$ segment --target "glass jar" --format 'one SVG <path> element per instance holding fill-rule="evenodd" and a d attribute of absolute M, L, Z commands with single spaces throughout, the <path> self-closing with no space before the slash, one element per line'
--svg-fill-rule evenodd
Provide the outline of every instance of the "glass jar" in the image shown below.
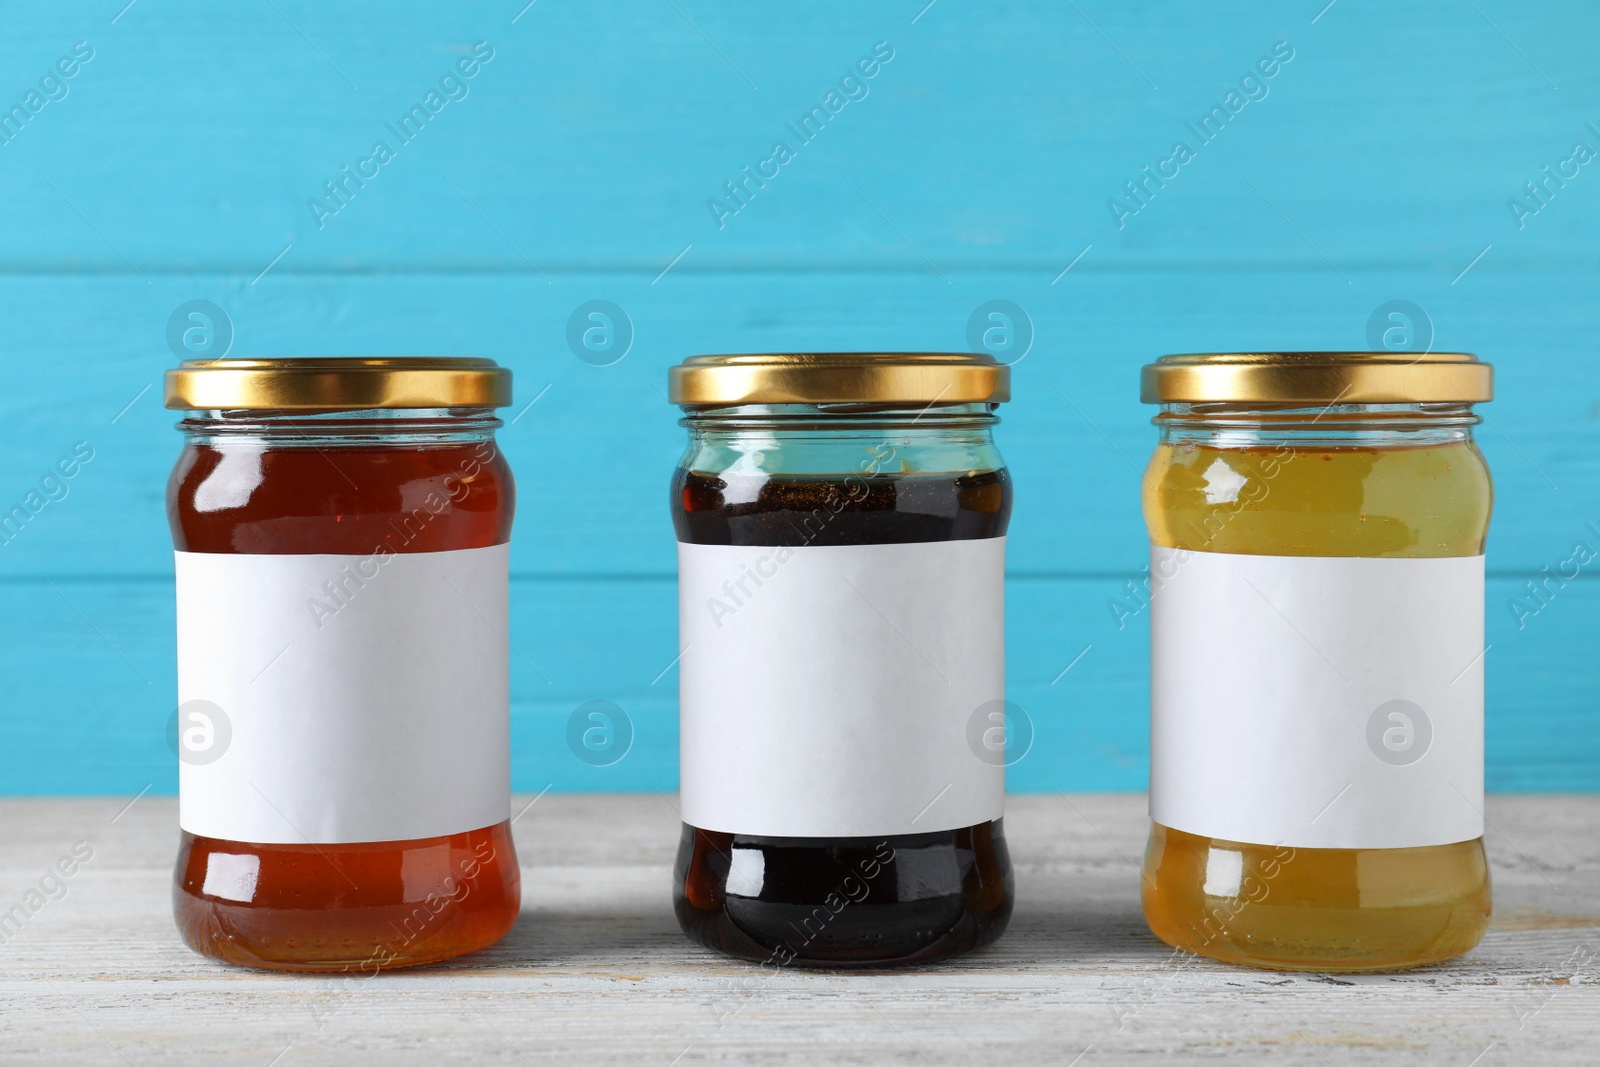
<path fill-rule="evenodd" d="M 1142 879 L 1143 910 L 1152 932 L 1177 948 L 1225 961 L 1284 970 L 1355 971 L 1397 969 L 1451 958 L 1477 945 L 1491 916 L 1490 882 L 1483 846 L 1483 555 L 1493 496 L 1489 471 L 1472 437 L 1473 403 L 1491 399 L 1491 368 L 1467 354 L 1260 353 L 1165 357 L 1144 369 L 1143 400 L 1161 404 L 1160 441 L 1144 478 L 1143 505 L 1152 544 L 1148 599 L 1152 625 L 1151 832 Z"/>
<path fill-rule="evenodd" d="M 675 872 L 675 908 L 690 938 L 733 956 L 777 966 L 866 967 L 938 959 L 992 942 L 1003 932 L 1012 907 L 1012 877 L 1002 829 L 1004 770 L 1003 575 L 1012 485 L 992 438 L 995 406 L 1008 398 L 1008 368 L 971 354 L 831 354 L 695 356 L 670 372 L 670 399 L 684 408 L 690 441 L 672 481 L 671 509 L 679 543 L 681 811 L 684 823 Z"/>
<path fill-rule="evenodd" d="M 180 758 L 180 844 L 173 894 L 177 926 L 191 949 L 226 962 L 271 969 L 363 973 L 436 961 L 487 946 L 510 930 L 520 906 L 519 871 L 509 824 L 507 554 L 515 504 L 511 472 L 495 444 L 495 408 L 510 403 L 510 373 L 486 359 L 316 359 L 189 360 L 166 376 L 166 406 L 184 409 L 185 446 L 168 482 L 167 507 L 176 552 L 179 708 L 168 735 Z"/>

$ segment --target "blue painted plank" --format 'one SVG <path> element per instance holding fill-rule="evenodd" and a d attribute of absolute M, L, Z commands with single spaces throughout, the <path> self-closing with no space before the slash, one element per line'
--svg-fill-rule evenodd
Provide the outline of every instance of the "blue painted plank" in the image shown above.
<path fill-rule="evenodd" d="M 239 353 L 473 352 L 496 357 L 516 369 L 518 408 L 539 397 L 502 436 L 524 491 L 512 565 L 521 574 L 670 574 L 674 565 L 664 489 L 684 441 L 662 392 L 666 367 L 691 352 L 813 348 L 962 348 L 970 313 L 988 299 L 1012 299 L 1032 317 L 1036 341 L 1015 370 L 1015 402 L 1003 408 L 998 440 L 1019 481 L 1011 565 L 1018 573 L 1114 573 L 1136 571 L 1146 556 L 1137 475 L 1156 439 L 1136 392 L 1139 365 L 1164 351 L 1267 346 L 1360 347 L 1372 309 L 1396 296 L 1416 300 L 1431 313 L 1438 346 L 1475 349 L 1498 366 L 1500 398 L 1482 408 L 1492 423 L 1479 429 L 1499 489 L 1489 564 L 1498 573 L 1533 573 L 1562 558 L 1587 521 L 1600 521 L 1600 371 L 1588 339 L 1600 273 L 1505 271 L 1486 264 L 1453 287 L 1445 276 L 1357 272 L 1348 287 L 1327 270 L 1283 273 L 1074 271 L 1053 286 L 1048 274 L 996 273 L 954 276 L 799 274 L 669 275 L 653 286 L 645 275 L 560 275 L 553 285 L 492 276 L 283 278 L 256 286 L 214 278 L 0 279 L 0 309 L 11 357 L 0 366 L 0 498 L 9 508 L 79 440 L 96 449 L 64 500 L 48 505 L 0 554 L 0 574 L 166 574 L 171 564 L 161 492 L 180 441 L 159 401 L 159 374 L 177 358 L 165 346 L 166 319 L 178 304 L 201 296 L 229 309 Z M 598 297 L 625 307 L 637 336 L 631 352 L 614 366 L 592 367 L 567 349 L 565 321 L 578 304 Z M 548 496 L 559 492 L 565 519 L 550 518 Z"/>
<path fill-rule="evenodd" d="M 477 352 L 514 366 L 524 400 L 550 389 L 504 436 L 525 492 L 515 551 L 518 645 L 555 672 L 549 685 L 524 663 L 514 677 L 518 787 L 670 789 L 674 744 L 671 677 L 648 683 L 675 651 L 663 483 L 682 439 L 658 390 L 666 366 L 692 351 L 870 347 L 961 348 L 975 306 L 1000 297 L 1024 306 L 1037 332 L 999 436 L 1019 481 L 1010 619 L 1012 694 L 1038 718 L 1040 746 L 1013 773 L 1016 788 L 1139 788 L 1145 775 L 1143 630 L 1114 631 L 1105 603 L 1144 559 L 1135 475 L 1154 438 L 1134 390 L 1137 365 L 1166 350 L 1364 346 L 1368 317 L 1382 301 L 1408 298 L 1428 310 L 1438 348 L 1473 348 L 1499 366 L 1500 395 L 1481 434 L 1499 489 L 1491 549 L 1490 784 L 1497 788 L 1595 789 L 1600 735 L 1593 726 L 1595 582 L 1571 583 L 1518 630 L 1510 603 L 1528 578 L 1566 558 L 1600 515 L 1600 387 L 1589 311 L 1600 292 L 1595 166 L 1570 164 L 1576 140 L 1600 150 L 1595 5 L 1268 3 L 1147 9 L 1104 3 L 714 5 L 694 2 L 557 4 L 221 5 L 174 1 L 36 6 L 0 14 L 0 107 L 50 98 L 0 135 L 0 194 L 9 208 L 0 255 L 0 503 L 9 508 L 81 440 L 95 456 L 0 554 L 0 598 L 7 603 L 0 791 L 87 792 L 172 785 L 157 725 L 170 709 L 171 613 L 161 488 L 178 441 L 149 387 L 170 362 L 165 324 L 178 303 L 201 296 L 226 306 L 237 329 L 234 353 Z M 639 725 L 636 748 L 614 768 L 587 767 L 565 750 L 561 726 L 580 700 L 616 699 Z M 597 296 L 626 306 L 638 339 L 621 364 L 592 368 L 565 349 L 566 316 Z M 313 215 L 307 204 L 434 86 L 451 99 L 362 186 Z M 881 40 L 895 53 L 812 138 L 786 132 Z M 706 202 L 790 135 L 795 157 L 715 215 Z M 1180 138 L 1195 154 L 1115 211 L 1107 204 Z M 1188 131 L 1236 85 L 1251 96 L 1214 136 Z M 541 522 L 539 492 L 554 485 L 585 522 Z M 495 50 L 470 81 L 438 84 L 481 40 Z M 95 52 L 69 79 L 39 83 L 80 40 Z M 1268 80 L 1239 83 L 1282 40 L 1295 52 Z"/>
<path fill-rule="evenodd" d="M 1583 138 L 1600 149 L 1599 70 L 1591 56 L 1600 9 L 1578 1 L 1526 8 L 1501 0 L 1322 7 L 1322 3 L 1163 6 L 1160 16 L 1114 3 L 892 4 L 719 5 L 618 0 L 581 4 L 518 4 L 216 4 L 138 3 L 112 25 L 104 3 L 66 3 L 8 12 L 0 53 L 6 99 L 19 100 L 80 39 L 95 56 L 0 152 L 0 195 L 12 210 L 0 265 L 20 270 L 229 271 L 252 277 L 288 246 L 277 271 L 609 268 L 658 269 L 691 244 L 683 269 L 790 266 L 952 271 L 1008 264 L 1055 272 L 1090 243 L 1094 262 L 1120 264 L 1367 266 L 1401 262 L 1455 272 L 1488 243 L 1499 263 L 1588 262 L 1600 229 L 1596 167 L 1586 167 L 1520 230 L 1506 203 Z M 789 131 L 882 41 L 895 55 L 807 141 Z M 722 226 L 706 205 L 783 140 L 795 155 Z M 1108 204 L 1181 141 L 1194 151 L 1120 228 Z M 320 215 L 307 205 L 382 141 L 395 153 Z M 432 90 L 442 104 L 408 143 L 388 129 Z M 495 56 L 455 90 L 438 84 L 482 40 Z M 1221 106 L 1208 141 L 1187 127 Z M 1274 76 L 1245 82 L 1265 57 Z"/>
<path fill-rule="evenodd" d="M 25 580 L 0 583 L 0 609 L 8 619 L 27 619 L 27 639 L 0 642 L 0 669 L 10 713 L 0 719 L 0 794 L 173 792 L 176 762 L 164 739 L 174 701 L 172 592 L 163 580 Z M 511 632 L 513 783 L 520 790 L 671 792 L 676 786 L 676 591 L 671 579 L 544 579 L 513 582 Z M 1033 748 L 1010 770 L 1009 786 L 1015 792 L 1143 789 L 1148 778 L 1148 626 L 1137 616 L 1120 628 L 1108 602 L 1124 593 L 1122 579 L 1013 579 L 1008 586 L 1008 684 L 1010 698 L 1024 709 L 1034 726 Z M 1556 591 L 1520 631 L 1507 602 L 1525 593 L 1522 581 L 1495 578 L 1488 589 L 1488 783 L 1499 791 L 1590 791 L 1600 787 L 1600 738 L 1591 727 L 1594 707 L 1593 643 L 1600 616 L 1600 581 L 1582 579 Z M 631 749 L 612 766 L 595 766 L 577 757 L 567 740 L 568 721 L 581 706 L 598 699 L 620 707 L 634 733 Z"/>

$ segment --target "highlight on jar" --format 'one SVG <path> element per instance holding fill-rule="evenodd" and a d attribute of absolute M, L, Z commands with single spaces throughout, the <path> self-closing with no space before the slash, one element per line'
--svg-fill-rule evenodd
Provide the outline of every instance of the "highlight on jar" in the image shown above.
<path fill-rule="evenodd" d="M 1492 399 L 1491 368 L 1470 355 L 1446 353 L 1288 352 L 1166 356 L 1143 369 L 1142 400 L 1159 406 L 1159 441 L 1143 481 L 1143 506 L 1151 542 L 1151 832 L 1142 874 L 1143 911 L 1152 932 L 1174 947 L 1227 962 L 1285 970 L 1349 972 L 1405 968 L 1452 958 L 1476 946 L 1490 921 L 1491 893 L 1483 842 L 1484 551 L 1492 504 L 1490 472 L 1473 439 L 1474 404 Z"/>
<path fill-rule="evenodd" d="M 984 356 L 930 352 L 696 356 L 669 371 L 669 399 L 682 407 L 690 441 L 671 480 L 670 505 L 679 551 L 681 839 L 674 875 L 675 909 L 684 933 L 707 948 L 759 963 L 825 968 L 873 967 L 935 960 L 984 946 L 1002 935 L 1013 906 L 1012 874 L 1003 831 L 1004 761 L 971 740 L 1004 701 L 1004 552 L 1012 499 L 1010 478 L 992 438 L 998 404 L 1009 399 L 1009 369 Z"/>
<path fill-rule="evenodd" d="M 180 758 L 180 846 L 172 892 L 177 926 L 191 949 L 224 962 L 269 969 L 363 973 L 437 961 L 489 946 L 510 930 L 520 909 L 520 875 L 509 823 L 508 552 L 515 500 L 511 471 L 495 443 L 496 409 L 511 403 L 511 373 L 488 360 L 467 358 L 277 358 L 187 361 L 166 375 L 166 405 L 183 411 L 184 445 L 166 489 L 175 552 L 179 707 L 170 735 Z"/>

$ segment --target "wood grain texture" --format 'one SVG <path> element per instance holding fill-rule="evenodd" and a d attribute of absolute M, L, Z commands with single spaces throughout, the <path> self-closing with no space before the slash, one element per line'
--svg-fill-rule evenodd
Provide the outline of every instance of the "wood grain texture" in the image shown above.
<path fill-rule="evenodd" d="M 1164 1062 L 1221 1058 L 1295 1063 L 1500 1064 L 1591 1062 L 1600 1013 L 1600 851 L 1590 830 L 1600 813 L 1596 797 L 1495 797 L 1488 808 L 1497 915 L 1483 945 L 1458 961 L 1406 973 L 1348 977 L 1276 974 L 1175 957 L 1143 927 L 1134 868 L 1148 825 L 1141 796 L 1013 797 L 1005 820 L 1017 868 L 1018 906 L 1010 931 L 996 946 L 948 965 L 859 975 L 761 972 L 691 946 L 677 930 L 668 893 L 678 822 L 670 797 L 548 796 L 530 807 L 516 825 L 524 882 L 523 919 L 501 945 L 447 965 L 356 982 L 235 970 L 191 954 L 175 937 L 168 898 L 176 834 L 174 801 L 144 797 L 125 810 L 129 798 L 0 801 L 0 902 L 9 907 L 74 842 L 88 841 L 94 856 L 0 950 L 0 1045 L 7 1063 L 334 1063 L 967 1063 L 981 1057 L 1019 1064 Z"/>

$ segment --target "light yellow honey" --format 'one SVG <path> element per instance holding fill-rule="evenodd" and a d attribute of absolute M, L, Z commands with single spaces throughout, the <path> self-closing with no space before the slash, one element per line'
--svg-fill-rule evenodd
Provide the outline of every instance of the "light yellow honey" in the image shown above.
<path fill-rule="evenodd" d="M 1143 912 L 1153 933 L 1175 948 L 1234 963 L 1279 969 L 1341 972 L 1396 969 L 1448 959 L 1474 947 L 1484 934 L 1491 912 L 1489 875 L 1482 840 L 1408 849 L 1297 849 L 1201 837 L 1155 824 L 1146 850 L 1142 883 Z M 1388 447 L 1282 445 L 1233 449 L 1194 444 L 1161 444 L 1144 479 L 1143 505 L 1152 543 L 1197 551 L 1275 555 L 1394 557 L 1444 557 L 1482 554 L 1492 503 L 1491 479 L 1480 451 L 1465 438 L 1440 444 Z M 1209 870 L 1228 872 L 1211 887 L 1237 887 L 1230 896 L 1206 892 Z M 1218 767 L 1218 775 L 1248 774 L 1249 767 Z"/>

